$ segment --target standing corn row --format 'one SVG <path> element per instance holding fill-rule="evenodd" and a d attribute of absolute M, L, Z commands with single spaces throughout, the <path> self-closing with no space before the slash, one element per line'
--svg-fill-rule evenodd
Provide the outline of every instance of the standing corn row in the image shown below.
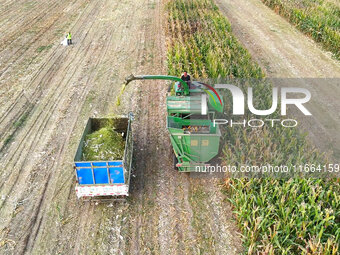
<path fill-rule="evenodd" d="M 287 0 L 262 0 L 265 4 L 273 9 L 278 13 L 286 18 L 299 29 L 306 34 L 310 36 L 316 41 L 321 43 L 325 49 L 331 51 L 338 60 L 340 60 L 340 3 L 336 1 L 330 0 L 307 1 L 295 0 L 285 1 Z"/>

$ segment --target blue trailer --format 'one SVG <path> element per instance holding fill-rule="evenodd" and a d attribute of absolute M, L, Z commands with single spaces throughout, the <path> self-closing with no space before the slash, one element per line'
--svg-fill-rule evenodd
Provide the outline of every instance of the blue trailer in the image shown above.
<path fill-rule="evenodd" d="M 129 189 L 133 150 L 133 140 L 131 126 L 133 116 L 131 113 L 126 117 L 104 118 L 89 118 L 78 147 L 74 160 L 74 168 L 77 182 L 76 187 L 76 194 L 78 198 L 104 198 L 123 198 L 129 195 Z M 106 125 L 108 121 L 114 124 L 115 131 L 122 133 L 125 140 L 125 147 L 123 159 L 104 161 L 82 161 L 84 143 L 86 135 L 90 134 L 98 130 Z"/>

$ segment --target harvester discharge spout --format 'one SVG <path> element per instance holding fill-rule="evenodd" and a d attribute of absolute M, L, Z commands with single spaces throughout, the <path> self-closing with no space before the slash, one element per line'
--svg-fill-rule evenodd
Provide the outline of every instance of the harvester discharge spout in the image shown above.
<path fill-rule="evenodd" d="M 192 92 L 197 92 L 197 90 L 189 88 L 189 87 L 188 83 L 184 81 L 180 78 L 175 76 L 161 75 L 138 75 L 134 76 L 132 73 L 131 75 L 125 78 L 125 85 L 129 84 L 131 81 L 136 80 L 165 80 L 174 81 L 181 85 L 182 88 L 179 95 L 190 96 Z M 209 103 L 213 109 L 214 108 L 217 112 L 223 112 L 224 105 L 223 102 L 222 98 L 216 90 L 211 86 L 207 84 L 197 81 L 193 81 L 192 83 L 195 87 L 199 87 L 201 92 L 206 93 L 208 96 Z"/>
<path fill-rule="evenodd" d="M 139 75 L 135 76 L 132 74 L 124 79 L 127 81 L 125 83 L 126 85 L 130 83 L 131 81 L 136 80 L 168 80 L 178 82 L 182 85 L 183 89 L 183 93 L 186 97 L 187 96 L 190 94 L 188 84 L 180 78 L 175 76 L 161 75 Z"/>

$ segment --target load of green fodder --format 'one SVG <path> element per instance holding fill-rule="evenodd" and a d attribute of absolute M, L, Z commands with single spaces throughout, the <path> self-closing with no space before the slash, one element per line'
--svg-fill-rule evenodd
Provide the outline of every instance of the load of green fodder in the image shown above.
<path fill-rule="evenodd" d="M 331 51 L 338 60 L 340 60 L 340 2 L 336 0 L 264 0 L 260 0 L 265 4 L 274 10 L 282 16 L 288 19 L 288 21 L 296 26 L 300 30 L 311 37 L 316 41 L 321 43 L 325 49 Z"/>
<path fill-rule="evenodd" d="M 233 206 L 239 227 L 242 234 L 246 254 L 337 254 L 340 237 L 340 189 L 338 180 L 325 180 L 305 178 L 291 178 L 287 180 L 234 178 L 226 180 L 229 198 Z M 233 35 L 228 21 L 220 12 L 212 0 L 172 0 L 167 6 L 168 14 L 168 74 L 179 76 L 185 69 L 195 78 L 217 78 L 221 77 L 252 78 L 264 78 L 263 72 Z M 316 163 L 323 164 L 327 162 L 325 157 L 307 143 L 306 138 L 296 129 L 289 129 L 278 126 L 274 128 L 253 129 L 240 127 L 228 128 L 224 133 L 224 137 L 227 144 L 223 149 L 222 159 L 230 165 L 251 164 L 257 165 L 264 162 L 273 165 L 284 165 L 291 166 L 295 164 Z M 260 82 L 252 85 L 254 92 L 254 99 L 257 109 L 268 109 L 271 105 L 271 87 Z M 203 217 L 199 223 L 205 224 Z"/>
<path fill-rule="evenodd" d="M 86 136 L 84 143 L 83 150 L 83 161 L 90 161 L 115 160 L 122 159 L 124 154 L 124 145 L 125 145 L 123 137 L 121 133 L 117 132 L 111 127 L 104 127 Z"/>

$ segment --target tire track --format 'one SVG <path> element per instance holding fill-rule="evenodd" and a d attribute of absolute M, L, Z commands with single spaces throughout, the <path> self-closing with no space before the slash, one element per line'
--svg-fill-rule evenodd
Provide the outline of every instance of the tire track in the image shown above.
<path fill-rule="evenodd" d="M 62 157 L 62 153 L 65 153 L 65 144 L 67 144 L 70 138 L 70 136 L 72 132 L 68 132 L 69 135 L 64 139 L 60 150 L 56 159 L 52 165 L 53 166 L 47 167 L 54 170 L 55 166 L 56 161 L 57 162 L 61 162 Z M 93 71 L 92 70 L 92 73 L 88 78 L 85 84 L 84 88 L 88 89 L 84 89 L 82 94 L 80 98 L 84 99 L 87 94 L 90 87 L 90 81 L 93 81 L 96 75 L 97 74 Z M 106 43 L 106 45 L 103 45 L 104 50 L 100 50 L 101 54 L 98 58 L 97 62 L 94 66 L 93 70 L 95 70 L 97 69 L 101 61 L 103 61 L 103 57 L 105 56 L 108 49 L 109 43 Z M 39 234 L 40 224 L 39 224 L 31 242 L 33 244 L 34 244 L 37 236 Z M 41 218 L 39 222 L 43 221 L 44 215 L 44 210 L 40 210 L 40 206 L 36 211 L 37 211 L 37 215 L 39 213 Z M 77 117 L 70 126 L 69 131 L 73 130 L 77 122 Z M 78 116 L 82 107 L 79 107 L 77 112 L 72 115 Z M 47 187 L 49 184 L 50 178 L 48 178 L 46 185 Z M 81 100 L 82 103 L 86 102 L 83 100 Z M 30 238 L 32 238 L 32 236 L 30 233 Z M 26 245 L 25 247 L 25 251 L 27 249 Z M 33 245 L 32 250 L 34 247 Z M 55 139 L 50 139 L 53 140 Z"/>
<path fill-rule="evenodd" d="M 23 91 L 27 91 L 30 84 L 35 84 L 35 80 L 40 73 L 40 71 L 38 71 L 31 81 L 25 89 L 21 91 L 13 104 L 9 105 L 10 109 L 4 110 L 5 114 L 1 117 L 0 121 L 1 125 L 0 132 L 0 139 L 4 139 L 6 137 L 13 136 L 17 129 L 17 128 L 12 129 L 13 123 L 15 123 L 25 114 L 27 115 L 31 109 L 33 105 L 28 101 L 27 96 Z M 35 94 L 39 91 L 41 96 L 41 83 L 37 83 L 35 90 L 31 94 L 31 99 L 33 102 L 36 101 L 39 96 Z M 44 65 L 47 65 L 47 63 L 52 63 L 50 65 L 53 70 L 53 61 L 50 60 L 55 57 L 57 50 L 55 50 L 50 56 L 48 61 L 46 61 Z M 8 123 L 4 123 L 4 119 L 9 117 Z M 62 53 L 59 49 L 59 58 Z M 38 70 L 44 70 L 46 70 L 42 68 Z M 27 104 L 31 107 L 27 108 Z M 43 80 L 45 77 L 40 78 Z M 14 114 L 12 111 L 14 108 Z M 44 75 L 48 74 L 48 72 Z"/>
<path fill-rule="evenodd" d="M 45 65 L 51 63 L 50 59 L 54 58 L 54 54 L 58 51 L 53 50 L 52 54 L 47 55 L 49 56 L 49 60 L 44 61 L 43 66 L 40 67 L 34 75 L 33 78 L 32 82 L 29 83 L 23 90 L 23 91 L 28 90 L 30 84 L 32 84 L 36 76 L 39 75 L 41 70 L 45 70 Z M 33 48 L 32 45 L 35 44 L 36 44 L 36 42 L 40 37 L 38 38 L 34 38 L 28 47 L 27 44 L 24 44 L 25 49 L 28 48 L 32 50 L 35 51 L 36 48 L 32 49 Z M 18 56 L 15 62 L 18 62 L 19 59 L 23 59 L 23 55 L 27 55 L 31 54 L 32 56 L 32 52 L 29 52 L 25 51 L 22 55 Z M 16 101 L 24 99 L 23 98 L 22 90 L 16 99 Z M 2 111 L 5 112 L 5 116 L 6 116 L 10 109 L 14 108 L 14 105 L 9 105 L 10 108 Z M 57 20 L 49 27 L 50 29 L 57 21 Z M 5 117 L 2 117 L 0 121 L 1 124 L 2 120 Z M 36 54 L 38 53 L 34 52 L 33 55 L 38 55 Z M 40 33 L 42 37 L 44 34 L 44 33 Z M 10 56 L 15 56 L 15 54 L 13 54 Z M 11 84 L 11 89 L 13 89 L 13 87 Z M 56 48 L 60 48 L 62 46 L 60 46 Z M 83 12 L 85 11 L 87 10 L 83 10 Z M 49 29 L 45 29 L 46 31 Z M 9 67 L 7 64 L 7 68 Z M 77 9 L 76 5 L 75 8 Z M 20 39 L 19 37 L 18 41 Z M 53 39 L 54 41 L 56 40 L 54 39 Z M 26 98 L 25 101 L 27 100 Z"/>
<path fill-rule="evenodd" d="M 25 145 L 26 147 L 22 146 L 21 145 L 22 150 L 18 152 L 21 154 L 21 160 L 23 157 L 24 159 L 20 166 L 15 166 L 20 162 L 16 161 L 14 163 L 13 167 L 9 165 L 10 162 L 6 165 L 7 169 L 17 169 L 18 172 L 19 170 L 19 175 L 13 175 L 16 173 L 14 172 L 10 172 L 11 176 L 15 176 L 16 176 L 16 180 L 11 183 L 15 183 L 17 187 L 18 185 L 18 178 L 24 173 L 20 171 L 22 166 L 28 163 L 25 161 L 29 158 L 26 156 L 30 154 L 28 153 L 37 145 L 32 141 L 39 141 L 38 137 L 42 134 L 43 130 L 46 128 L 47 122 L 54 111 L 54 109 L 59 101 L 57 100 L 51 100 L 47 102 L 52 102 L 56 101 L 56 104 L 52 104 L 49 109 L 48 108 L 47 109 L 48 105 L 47 103 L 43 108 L 49 110 L 44 112 L 42 111 L 41 111 L 35 120 L 32 126 L 38 126 L 37 131 L 35 135 L 32 135 L 32 130 L 34 129 L 30 129 L 25 135 L 23 140 L 26 140 L 27 137 L 32 138 L 33 136 L 33 139 L 29 139 L 33 142 L 27 143 L 26 141 Z M 55 90 L 51 93 L 56 95 L 56 98 L 60 98 L 61 94 L 65 92 L 63 89 L 59 89 L 59 94 L 57 94 Z M 13 162 L 16 158 L 17 157 L 12 157 L 19 154 L 14 154 L 11 158 L 13 159 Z M 7 178 L 1 180 L 7 180 L 7 182 L 11 180 L 11 179 L 7 177 Z M 42 114 L 46 113 L 47 112 L 47 113 L 44 118 L 42 118 Z M 10 192 L 14 189 L 14 185 L 10 188 Z M 14 150 L 17 152 L 20 150 L 20 147 Z M 3 205 L 6 201 L 8 199 L 5 199 L 2 204 Z M 1 184 L 1 189 L 3 189 L 3 184 Z M 27 148 L 28 144 L 30 148 Z M 23 153 L 25 154 L 23 156 L 22 153 Z M 58 86 L 55 87 L 58 88 Z"/>
<path fill-rule="evenodd" d="M 27 232 L 31 232 L 34 231 L 31 238 L 27 242 L 27 246 L 26 251 L 33 249 L 34 245 L 33 246 L 30 244 L 34 244 L 40 232 L 41 227 L 44 223 L 44 218 L 39 216 L 44 214 L 44 210 L 40 205 L 39 208 L 39 215 L 36 219 L 34 218 L 33 222 L 33 226 L 29 227 L 29 231 Z M 107 31 L 103 31 L 100 33 L 103 33 L 103 38 L 99 37 L 97 41 L 101 41 L 106 42 L 106 48 L 102 48 L 97 46 L 93 46 L 90 51 L 85 49 L 85 53 L 87 51 L 87 54 L 85 58 L 84 62 L 78 63 L 73 63 L 76 65 L 83 66 L 85 65 L 85 61 L 87 58 L 90 62 L 90 60 L 94 52 L 100 52 L 102 55 L 99 56 L 98 61 L 102 61 L 103 58 L 106 53 L 107 55 L 108 49 L 108 45 L 110 45 L 109 40 L 106 40 L 107 36 L 106 38 Z M 98 69 L 97 66 L 93 66 L 92 70 L 93 76 L 88 78 L 87 82 L 83 83 L 84 85 L 82 86 L 88 87 L 87 89 L 91 88 L 92 87 L 87 85 L 96 74 L 96 73 L 93 71 Z M 47 131 L 45 131 L 47 127 L 43 126 L 41 126 L 41 130 L 37 131 L 37 135 L 45 133 Z M 38 144 L 36 144 L 31 141 L 30 142 L 33 150 L 34 146 L 36 150 L 40 150 L 36 148 Z M 43 183 L 40 185 L 45 186 L 51 186 L 50 181 L 47 181 L 47 183 Z M 96 26 L 93 30 L 98 30 L 99 28 L 100 22 L 97 21 L 98 24 Z M 54 107 L 55 107 L 54 104 L 47 104 L 43 107 L 46 108 L 47 106 Z M 64 99 L 67 94 L 65 90 L 60 96 L 63 95 Z M 77 108 L 73 108 L 75 109 L 79 109 L 79 112 L 82 107 L 77 105 Z M 50 116 L 48 114 L 44 114 L 44 117 L 45 115 L 48 120 Z M 70 74 L 70 77 L 78 76 L 76 74 Z M 28 214 L 37 215 L 37 213 L 31 213 L 29 210 Z M 82 68 L 78 68 L 80 74 L 83 70 Z M 95 31 L 87 32 L 92 35 L 93 35 Z M 48 112 L 54 112 L 52 107 Z M 55 179 L 52 174 L 50 179 L 47 180 Z M 88 19 L 93 20 L 94 19 L 92 14 L 92 16 Z M 47 170 L 51 168 L 51 166 L 46 167 L 46 171 Z M 27 134 L 31 137 L 32 136 L 32 132 Z M 11 222 L 11 225 L 16 225 L 15 222 Z M 57 93 L 56 92 L 55 98 L 59 97 Z M 59 142 L 56 146 L 56 147 L 60 146 Z M 62 151 L 64 151 L 64 147 L 62 145 Z M 88 21 L 87 22 L 86 26 L 89 26 Z M 48 95 L 49 95 L 54 92 L 51 91 Z M 73 115 L 77 115 L 77 113 L 72 113 Z M 58 163 L 62 161 L 57 159 Z M 71 129 L 74 128 L 70 124 Z M 79 100 L 84 101 L 84 100 L 80 98 Z M 105 1 L 108 3 L 111 1 Z M 84 53 L 81 53 L 81 55 L 84 55 Z M 63 81 L 66 78 L 62 78 Z M 62 102 L 58 103 L 62 105 Z M 50 194 L 50 192 L 49 192 L 45 194 Z M 66 83 L 70 83 L 69 81 Z M 48 96 L 44 96 L 44 98 L 46 97 Z M 46 121 L 42 121 L 42 123 L 44 122 Z M 40 137 L 41 141 L 42 137 Z M 53 153 L 53 149 L 51 149 L 52 151 Z M 41 103 L 38 104 L 41 105 Z M 82 59 L 84 58 L 79 58 Z M 88 92 L 85 93 L 84 95 Z M 70 131 L 69 134 L 71 133 Z M 67 144 L 67 139 L 66 142 Z M 42 170 L 41 168 L 40 171 Z"/>
<path fill-rule="evenodd" d="M 33 137 L 32 141 L 39 141 L 38 137 L 41 135 L 46 127 L 47 123 L 54 111 L 59 102 L 62 97 L 61 95 L 66 91 L 61 87 L 61 83 L 57 83 L 49 94 L 53 96 L 45 96 L 45 104 L 41 108 L 41 110 L 32 125 L 32 127 L 36 127 L 37 131 L 35 135 L 32 134 L 35 130 L 32 128 L 25 134 L 22 140 L 26 140 Z M 27 150 L 27 143 L 23 144 L 20 143 L 17 148 L 13 152 L 16 154 L 8 155 L 7 157 L 10 161 L 6 164 L 5 162 L 5 168 L 12 169 L 16 169 L 21 170 L 21 166 L 25 165 L 25 160 L 20 166 L 16 166 L 20 163 L 16 159 L 15 155 L 18 155 L 18 150 L 21 155 L 21 158 L 27 159 L 27 156 L 23 157 L 23 152 L 26 151 L 28 155 L 32 148 L 36 147 L 36 143 L 32 142 Z M 78 66 L 81 67 L 81 63 L 84 59 L 78 59 L 80 63 L 74 63 L 73 59 L 66 65 L 65 71 L 70 67 L 71 63 L 76 67 Z M 89 53 L 86 55 L 90 60 L 91 56 L 89 49 L 91 45 L 89 41 L 89 44 L 82 50 Z M 70 78 L 74 76 L 74 73 L 80 69 L 75 68 Z M 51 69 L 51 74 L 48 79 L 52 79 L 54 71 Z M 67 74 L 67 72 L 63 72 L 63 69 L 61 73 L 65 73 L 61 81 L 62 82 Z M 20 174 L 19 174 L 14 182 L 10 183 L 17 183 L 19 178 Z M 81 54 L 81 52 L 77 52 L 73 57 L 75 58 L 76 56 Z M 3 187 L 3 182 L 0 186 L 1 190 Z M 88 17 L 92 16 L 95 13 L 91 13 Z M 9 164 L 14 161 L 14 166 Z M 20 151 L 20 145 L 23 145 L 21 151 Z M 96 12 L 98 11 L 95 8 L 92 9 Z M 8 177 L 2 180 L 9 180 Z M 48 80 L 49 81 L 45 83 L 50 83 L 52 81 Z M 89 30 L 92 28 L 92 24 L 89 28 Z M 9 174 L 13 175 L 13 171 Z M 68 84 L 69 80 L 65 83 Z M 86 35 L 84 39 L 86 39 Z M 13 186 L 11 190 L 14 188 Z"/>
<path fill-rule="evenodd" d="M 30 98 L 32 102 L 36 102 L 42 95 L 42 86 L 45 84 L 50 82 L 54 71 L 55 66 L 60 64 L 63 60 L 63 51 L 61 51 L 62 46 L 59 46 L 48 58 L 48 59 L 44 64 L 40 70 L 45 70 L 47 65 L 49 65 L 49 67 L 42 77 L 39 77 L 42 71 L 38 71 L 34 76 L 31 81 L 26 87 L 23 91 L 27 91 L 32 85 L 30 84 L 36 84 L 33 91 L 29 93 L 31 95 Z M 11 127 L 23 114 L 27 112 L 27 110 L 23 109 L 27 103 L 27 99 L 24 94 L 26 92 L 21 92 L 18 97 L 14 101 L 14 103 L 10 105 L 10 108 L 6 110 L 6 114 L 3 115 L 0 120 L 1 127 L 0 130 L 0 134 L 3 134 L 2 136 L 0 135 L 0 139 L 7 135 L 11 131 Z M 21 107 L 18 106 L 23 103 L 25 104 Z M 5 120 L 6 117 L 8 119 L 6 124 Z M 94 14 L 93 13 L 89 13 L 89 16 Z M 11 113 L 13 110 L 18 112 Z M 86 36 L 81 39 L 85 40 Z M 36 82 L 37 79 L 40 79 L 40 81 Z M 84 22 L 81 26 L 85 26 Z M 64 69 L 67 70 L 68 66 Z M 56 59 L 53 61 L 51 60 Z"/>

